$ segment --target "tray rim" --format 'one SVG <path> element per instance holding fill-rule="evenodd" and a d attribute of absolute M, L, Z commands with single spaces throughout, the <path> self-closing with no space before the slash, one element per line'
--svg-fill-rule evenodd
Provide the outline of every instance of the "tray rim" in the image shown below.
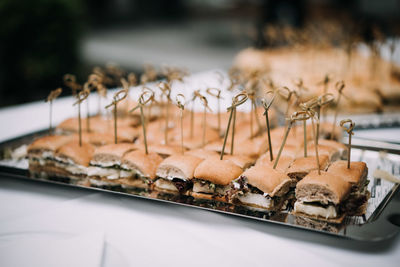
<path fill-rule="evenodd" d="M 67 183 L 59 181 L 44 179 L 30 178 L 28 169 L 15 168 L 8 166 L 0 165 L 0 180 L 3 176 L 25 181 L 29 181 L 68 187 L 71 188 L 77 188 L 85 190 L 114 194 L 127 197 L 132 197 L 165 203 L 172 205 L 177 205 L 205 210 L 238 217 L 260 221 L 297 229 L 306 230 L 313 232 L 352 240 L 367 241 L 379 241 L 387 239 L 395 235 L 400 231 L 400 227 L 395 226 L 390 228 L 391 233 L 387 234 L 382 238 L 363 238 L 358 235 L 353 236 L 349 235 L 314 229 L 299 225 L 268 219 L 258 217 L 229 211 L 225 211 L 196 205 L 169 200 L 156 198 L 129 193 L 94 187 Z M 400 184 L 398 183 L 392 187 L 390 192 L 385 196 L 370 217 L 364 224 L 358 225 L 347 225 L 346 228 L 350 227 L 351 228 L 357 227 L 358 229 L 367 228 L 375 223 L 381 224 L 385 222 L 393 226 L 390 222 L 386 220 L 387 216 L 382 215 L 388 211 L 387 206 L 391 204 L 393 198 L 400 190 Z M 26 139 L 30 139 L 44 134 L 49 131 L 45 129 L 19 136 L 0 142 L 0 151 L 4 151 L 4 148 L 13 144 L 22 142 Z M 358 146 L 357 148 L 369 151 L 377 151 L 368 147 L 364 148 Z"/>

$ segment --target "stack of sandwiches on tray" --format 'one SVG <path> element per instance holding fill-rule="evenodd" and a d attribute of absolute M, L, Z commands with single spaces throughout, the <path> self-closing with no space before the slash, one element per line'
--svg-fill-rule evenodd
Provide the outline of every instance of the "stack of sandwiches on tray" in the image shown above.
<path fill-rule="evenodd" d="M 337 129 L 334 134 L 326 134 L 333 125 L 321 123 L 320 139 L 316 148 L 312 126 L 294 125 L 285 140 L 286 126 L 277 127 L 277 114 L 274 109 L 270 109 L 271 135 L 271 148 L 268 138 L 263 115 L 258 108 L 249 112 L 238 111 L 235 115 L 236 121 L 235 139 L 224 127 L 229 124 L 229 116 L 209 113 L 207 128 L 203 124 L 204 112 L 182 111 L 182 137 L 179 119 L 180 112 L 172 103 L 163 103 L 161 109 L 170 104 L 170 122 L 166 121 L 163 111 L 154 112 L 143 123 L 137 114 L 118 114 L 118 131 L 114 131 L 114 121 L 109 117 L 98 115 L 90 118 L 90 126 L 83 120 L 80 128 L 78 119 L 72 118 L 63 121 L 56 129 L 55 134 L 36 139 L 28 146 L 29 169 L 32 177 L 51 179 L 81 185 L 157 197 L 184 198 L 209 207 L 224 206 L 243 209 L 255 212 L 273 213 L 285 210 L 302 217 L 335 223 L 341 223 L 346 215 L 361 215 L 365 213 L 369 197 L 367 176 L 368 168 L 364 162 L 351 162 L 349 169 L 346 160 L 348 147 L 336 141 L 323 139 L 329 137 L 340 138 L 341 131 Z M 141 129 L 146 124 L 147 136 Z M 308 155 L 303 155 L 304 145 L 307 149 Z M 278 151 L 280 158 L 276 163 Z M 286 145 L 281 147 L 284 139 Z M 319 153 L 317 160 L 316 149 Z M 146 114 L 151 112 L 147 109 Z"/>

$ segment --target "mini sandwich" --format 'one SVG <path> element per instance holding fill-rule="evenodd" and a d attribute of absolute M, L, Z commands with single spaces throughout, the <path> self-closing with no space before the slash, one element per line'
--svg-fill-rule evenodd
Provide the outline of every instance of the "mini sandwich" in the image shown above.
<path fill-rule="evenodd" d="M 342 143 L 332 140 L 323 139 L 319 139 L 318 144 L 320 145 L 329 146 L 334 148 L 339 151 L 340 157 L 340 159 L 344 159 L 343 160 L 347 159 L 347 153 L 348 149 L 347 146 Z"/>
<path fill-rule="evenodd" d="M 165 159 L 166 158 L 172 155 L 181 153 L 181 146 L 171 145 L 154 144 L 149 146 L 149 150 L 156 153 Z"/>
<path fill-rule="evenodd" d="M 265 165 L 256 165 L 247 170 L 237 179 L 232 182 L 232 189 L 230 197 L 234 203 L 239 204 L 253 210 L 262 211 L 266 210 L 269 211 L 275 211 L 280 209 L 286 200 L 285 196 L 289 191 L 292 180 L 285 174 Z"/>
<path fill-rule="evenodd" d="M 156 174 L 158 179 L 155 181 L 154 186 L 155 189 L 162 192 L 176 194 L 184 194 L 187 190 L 192 188 L 192 181 L 196 167 L 198 166 L 203 159 L 194 156 L 188 155 L 181 155 L 177 154 L 167 158 L 158 166 Z"/>
<path fill-rule="evenodd" d="M 67 143 L 71 141 L 71 136 L 55 135 L 49 136 L 42 137 L 36 140 L 28 146 L 27 150 L 29 162 L 29 169 L 32 175 L 38 176 L 45 171 L 47 166 L 49 162 L 53 162 L 55 159 L 55 153 L 58 148 Z"/>
<path fill-rule="evenodd" d="M 61 176 L 61 181 L 65 181 L 65 179 L 68 179 L 68 182 L 85 182 L 90 161 L 92 157 L 95 147 L 91 145 L 83 142 L 81 147 L 76 141 L 71 141 L 57 148 L 57 149 L 52 157 L 48 157 L 45 159 L 41 168 L 42 173 L 46 174 L 50 178 L 57 178 L 58 181 Z"/>
<path fill-rule="evenodd" d="M 306 216 L 320 220 L 324 220 L 336 223 L 341 223 L 346 214 L 346 210 L 344 210 L 342 206 L 349 194 L 351 189 L 350 183 L 335 174 L 329 173 L 322 171 L 320 176 L 317 171 L 312 171 L 305 177 L 301 181 L 297 183 L 295 193 L 297 200 L 294 205 L 294 211 L 295 215 Z"/>
<path fill-rule="evenodd" d="M 327 172 L 340 176 L 343 179 L 351 184 L 351 191 L 349 196 L 347 200 L 344 204 L 348 215 L 354 215 L 359 216 L 365 214 L 370 193 L 368 190 L 368 185 L 369 181 L 367 178 L 368 173 L 368 169 L 365 162 L 351 162 L 349 170 L 347 167 L 347 161 L 337 161 L 330 165 Z"/>
<path fill-rule="evenodd" d="M 341 157 L 341 151 L 338 149 L 332 146 L 322 145 L 324 144 L 318 144 L 318 153 L 321 157 L 321 155 L 325 155 L 328 156 L 329 161 L 335 161 L 340 159 Z M 315 148 L 315 144 L 308 144 L 307 147 L 307 156 L 315 156 L 316 154 Z M 303 155 L 304 152 L 300 150 L 298 152 L 299 155 Z"/>
<path fill-rule="evenodd" d="M 219 154 L 217 152 L 203 149 L 192 149 L 194 150 L 190 150 L 184 153 L 187 155 L 189 155 L 197 157 L 202 159 L 206 159 L 212 156 L 215 156 Z"/>
<path fill-rule="evenodd" d="M 241 155 L 256 159 L 263 153 L 267 150 L 268 146 L 267 138 L 261 137 L 256 137 L 252 139 L 248 139 L 240 141 L 235 139 L 234 154 L 237 155 Z M 205 147 L 206 150 L 214 151 L 218 153 L 221 153 L 223 145 L 223 141 L 219 140 L 208 144 Z M 229 155 L 231 145 L 230 141 L 228 141 L 225 147 L 225 153 Z"/>
<path fill-rule="evenodd" d="M 223 159 L 225 160 L 229 160 L 231 161 L 238 166 L 243 170 L 247 169 L 248 168 L 254 164 L 254 160 L 252 158 L 242 155 L 224 155 Z M 217 161 L 220 160 L 220 155 L 211 157 L 209 158 L 213 158 Z"/>
<path fill-rule="evenodd" d="M 286 172 L 289 167 L 294 160 L 294 158 L 289 156 L 281 156 L 275 169 L 281 172 Z M 256 162 L 256 166 L 259 165 L 263 165 L 268 166 L 272 168 L 275 163 L 276 158 L 275 157 L 273 161 L 270 160 L 270 157 L 269 153 L 266 153 L 262 155 L 261 156 Z"/>
<path fill-rule="evenodd" d="M 112 144 L 99 147 L 95 150 L 88 169 L 88 174 L 90 181 L 93 186 L 106 187 L 113 187 L 115 186 L 120 187 L 123 178 L 130 177 L 130 173 L 121 170 L 121 165 L 122 157 L 127 153 L 134 150 L 138 149 L 137 145 L 125 143 L 121 143 L 119 144 Z"/>
<path fill-rule="evenodd" d="M 289 177 L 298 182 L 299 181 L 309 173 L 314 170 L 318 170 L 317 162 L 316 161 L 316 157 L 312 156 L 308 156 L 310 157 L 303 157 L 297 158 L 292 162 L 290 166 L 286 172 Z M 324 155 L 319 155 L 319 160 L 320 170 L 326 170 L 327 167 L 329 163 L 329 159 L 328 156 Z"/>
<path fill-rule="evenodd" d="M 143 150 L 134 150 L 136 151 L 131 151 L 125 154 L 124 155 L 121 162 L 121 169 L 125 178 L 121 182 L 126 188 L 143 190 L 151 189 L 153 183 L 156 176 L 156 171 L 163 158 L 156 153 L 150 151 L 147 155 Z"/>
<path fill-rule="evenodd" d="M 194 174 L 194 178 L 192 180 L 193 184 L 193 188 L 191 194 L 195 199 L 216 200 L 224 202 L 226 201 L 225 197 L 226 193 L 230 190 L 230 185 L 231 181 L 237 178 L 243 172 L 241 168 L 231 161 L 225 159 L 221 160 L 213 158 L 210 158 L 203 161 L 199 164 L 195 170 Z"/>

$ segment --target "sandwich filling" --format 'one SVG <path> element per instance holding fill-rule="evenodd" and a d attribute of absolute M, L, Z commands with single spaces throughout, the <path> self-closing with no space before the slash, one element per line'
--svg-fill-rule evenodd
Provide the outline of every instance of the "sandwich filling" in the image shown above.
<path fill-rule="evenodd" d="M 192 181 L 188 179 L 186 179 L 185 175 L 179 169 L 171 167 L 167 167 L 169 168 L 160 168 L 157 172 L 158 179 L 155 182 L 155 187 L 164 191 L 184 193 L 189 189 L 192 188 Z"/>
<path fill-rule="evenodd" d="M 229 193 L 229 197 L 233 199 L 233 201 L 238 202 L 253 209 L 265 209 L 270 210 L 276 207 L 281 202 L 282 198 L 276 196 L 272 197 L 267 193 L 264 192 L 258 188 L 248 183 L 248 179 L 244 176 L 240 176 L 240 177 L 232 182 L 232 187 Z"/>
<path fill-rule="evenodd" d="M 213 183 L 209 181 L 196 178 L 192 179 L 193 184 L 193 188 L 192 191 L 196 193 L 208 194 L 213 196 L 224 197 L 226 193 L 230 190 L 230 185 L 221 185 Z"/>
<path fill-rule="evenodd" d="M 337 209 L 334 204 L 330 204 L 324 205 L 319 202 L 304 202 L 296 201 L 294 205 L 294 211 L 300 213 L 308 214 L 309 215 L 322 217 L 327 219 L 331 218 L 335 218 L 338 216 Z"/>
<path fill-rule="evenodd" d="M 71 159 L 64 157 L 57 156 L 51 151 L 46 150 L 40 153 L 34 153 L 36 152 L 29 153 L 29 164 L 32 166 L 39 166 L 43 168 L 48 167 L 56 167 L 64 170 L 72 174 L 77 175 L 87 175 L 88 167 L 77 164 Z"/>

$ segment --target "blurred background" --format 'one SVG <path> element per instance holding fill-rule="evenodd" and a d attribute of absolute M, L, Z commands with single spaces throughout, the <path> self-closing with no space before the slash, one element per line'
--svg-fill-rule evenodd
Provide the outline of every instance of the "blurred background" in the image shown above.
<path fill-rule="evenodd" d="M 382 0 L 378 1 L 358 0 L 271 0 L 267 1 L 257 0 L 125 0 L 1 0 L 0 7 L 0 107 L 45 99 L 50 90 L 63 86 L 62 76 L 67 72 L 77 75 L 78 82 L 83 83 L 95 66 L 103 66 L 110 62 L 118 64 L 127 71 L 139 74 L 143 71 L 143 64 L 148 63 L 158 67 L 165 64 L 188 68 L 192 72 L 216 68 L 228 69 L 231 65 L 234 57 L 241 49 L 251 46 L 261 48 L 287 45 L 275 39 L 273 41 L 266 37 L 265 30 L 269 25 L 288 26 L 299 29 L 312 25 L 317 26 L 327 21 L 335 21 L 367 41 L 373 38 L 374 29 L 378 28 L 381 33 L 388 37 L 399 35 L 400 0 Z M 63 95 L 71 94 L 70 90 L 64 90 Z"/>

